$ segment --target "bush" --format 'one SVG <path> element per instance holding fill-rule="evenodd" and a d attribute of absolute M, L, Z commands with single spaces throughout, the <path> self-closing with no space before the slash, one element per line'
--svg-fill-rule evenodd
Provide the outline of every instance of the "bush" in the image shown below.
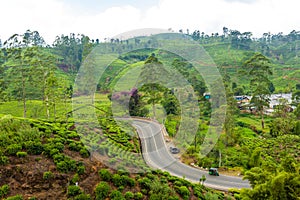
<path fill-rule="evenodd" d="M 109 170 L 105 169 L 100 169 L 98 172 L 98 173 L 100 177 L 103 181 L 110 181 L 112 177 L 112 175 Z"/>
<path fill-rule="evenodd" d="M 134 194 L 132 192 L 128 191 L 129 192 L 126 192 L 124 196 L 126 200 L 129 200 L 134 199 Z"/>
<path fill-rule="evenodd" d="M 139 181 L 138 182 L 141 188 L 143 189 L 150 190 L 152 182 L 147 178 L 146 177 L 142 179 L 137 180 Z"/>
<path fill-rule="evenodd" d="M 77 142 L 73 142 L 69 144 L 69 149 L 72 151 L 79 152 L 81 150 L 82 146 L 81 145 L 76 143 Z"/>
<path fill-rule="evenodd" d="M 7 156 L 3 155 L 0 155 L 0 165 L 4 165 L 8 164 L 9 160 Z"/>
<path fill-rule="evenodd" d="M 125 199 L 120 191 L 117 190 L 113 190 L 110 195 L 110 199 L 113 200 L 125 200 Z"/>
<path fill-rule="evenodd" d="M 79 179 L 79 175 L 76 173 L 72 178 L 70 182 L 72 184 L 76 184 L 77 181 L 78 183 Z"/>
<path fill-rule="evenodd" d="M 84 174 L 85 170 L 85 166 L 81 165 L 77 167 L 77 173 L 81 175 L 82 174 Z"/>
<path fill-rule="evenodd" d="M 58 170 L 58 171 L 66 173 L 71 171 L 75 171 L 77 168 L 76 163 L 77 162 L 73 160 L 66 156 L 62 156 L 64 157 L 64 160 L 57 163 L 56 162 L 56 166 Z"/>
<path fill-rule="evenodd" d="M 189 189 L 185 186 L 181 186 L 179 187 L 175 187 L 177 192 L 181 195 L 183 199 L 189 199 L 190 193 Z"/>
<path fill-rule="evenodd" d="M 14 196 L 6 198 L 6 200 L 23 200 L 23 196 L 21 195 L 17 195 L 15 196 Z"/>
<path fill-rule="evenodd" d="M 83 193 L 78 195 L 73 199 L 76 200 L 92 200 L 92 199 L 89 194 L 85 194 Z"/>
<path fill-rule="evenodd" d="M 103 200 L 107 197 L 108 197 L 109 192 L 111 188 L 110 187 L 108 183 L 106 182 L 101 182 L 96 186 L 95 191 L 96 200 Z"/>
<path fill-rule="evenodd" d="M 17 152 L 17 154 L 16 154 L 19 158 L 24 157 L 28 156 L 27 155 L 27 152 Z"/>
<path fill-rule="evenodd" d="M 12 144 L 8 146 L 7 146 L 6 150 L 6 154 L 9 155 L 16 155 L 16 153 L 22 150 L 22 146 L 18 144 Z"/>
<path fill-rule="evenodd" d="M 48 180 L 52 178 L 53 178 L 53 173 L 51 171 L 47 171 L 43 173 L 43 178 L 44 180 Z"/>
<path fill-rule="evenodd" d="M 143 199 L 143 194 L 141 192 L 137 192 L 136 194 L 135 192 L 134 199 L 137 200 Z"/>
<path fill-rule="evenodd" d="M 1 198 L 8 194 L 9 192 L 9 188 L 10 190 L 9 185 L 5 184 L 6 185 L 2 185 L 0 189 L 0 198 Z"/>
<path fill-rule="evenodd" d="M 75 185 L 71 185 L 69 186 L 68 187 L 68 192 L 67 193 L 68 197 L 73 197 L 78 195 L 82 193 L 81 189 L 77 186 Z"/>
<path fill-rule="evenodd" d="M 85 148 L 82 148 L 80 151 L 80 155 L 84 158 L 88 158 L 90 155 L 89 151 Z"/>
<path fill-rule="evenodd" d="M 125 184 L 123 178 L 118 174 L 114 174 L 112 177 L 112 181 L 115 186 L 117 187 L 121 186 L 125 186 Z"/>
<path fill-rule="evenodd" d="M 24 143 L 24 146 L 26 150 L 29 154 L 36 155 L 40 155 L 44 150 L 44 148 L 41 142 L 39 141 L 28 141 Z"/>

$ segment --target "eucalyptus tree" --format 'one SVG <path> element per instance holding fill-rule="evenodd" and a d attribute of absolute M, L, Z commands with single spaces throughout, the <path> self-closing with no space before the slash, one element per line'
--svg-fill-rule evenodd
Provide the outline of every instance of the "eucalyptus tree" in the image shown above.
<path fill-rule="evenodd" d="M 6 59 L 3 65 L 8 78 L 8 81 L 10 92 L 13 95 L 18 97 L 22 99 L 23 105 L 23 117 L 26 117 L 27 111 L 27 100 L 30 95 L 36 98 L 41 94 L 43 94 L 45 86 L 45 80 L 48 72 L 50 68 L 54 69 L 55 58 L 45 51 L 43 47 L 45 43 L 43 39 L 37 31 L 32 31 L 28 30 L 23 34 L 15 34 L 8 39 L 4 44 Z M 39 90 L 39 85 L 42 85 L 43 91 Z"/>
<path fill-rule="evenodd" d="M 144 65 L 141 73 L 139 82 L 143 84 L 140 90 L 144 93 L 143 97 L 141 98 L 145 99 L 148 104 L 152 105 L 152 107 L 153 117 L 156 118 L 156 104 L 158 104 L 162 102 L 164 92 L 165 92 L 166 88 L 164 87 L 158 82 L 157 81 L 162 74 L 168 74 L 164 68 L 162 63 L 155 57 L 155 54 L 153 54 L 147 58 Z"/>
<path fill-rule="evenodd" d="M 78 71 L 79 68 L 83 61 L 86 57 L 91 51 L 93 47 L 93 44 L 89 37 L 82 34 L 80 34 L 70 33 L 69 35 L 65 35 L 57 36 L 53 44 L 51 45 L 53 46 L 56 53 L 60 58 L 59 60 L 60 62 L 60 66 L 74 74 Z"/>
<path fill-rule="evenodd" d="M 244 69 L 244 74 L 248 76 L 250 79 L 250 87 L 252 92 L 252 96 L 251 103 L 255 106 L 256 110 L 260 113 L 261 119 L 261 125 L 264 130 L 264 113 L 265 107 L 269 106 L 269 102 L 270 100 L 269 98 L 271 93 L 269 87 L 271 83 L 270 79 L 269 81 L 269 76 L 272 75 L 271 64 L 269 59 L 260 53 L 255 53 L 250 59 L 245 62 L 243 67 Z"/>

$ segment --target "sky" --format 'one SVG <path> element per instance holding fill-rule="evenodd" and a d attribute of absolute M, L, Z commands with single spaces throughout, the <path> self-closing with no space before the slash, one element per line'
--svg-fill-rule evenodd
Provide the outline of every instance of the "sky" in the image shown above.
<path fill-rule="evenodd" d="M 136 29 L 145 28 L 152 28 L 171 29 L 177 32 L 181 29 L 185 32 L 188 28 L 190 33 L 195 30 L 199 30 L 208 34 L 215 33 L 222 33 L 224 27 L 242 32 L 251 31 L 255 37 L 260 37 L 263 33 L 270 32 L 275 34 L 281 32 L 287 34 L 293 30 L 300 31 L 300 17 L 299 12 L 300 4 L 300 0 L 83 0 L 0 0 L 0 38 L 2 42 L 8 39 L 12 35 L 16 33 L 21 34 L 27 30 L 38 31 L 44 38 L 48 44 L 52 44 L 56 36 L 64 34 L 75 33 L 85 34 L 92 39 L 98 39 L 111 38 L 116 35 Z"/>

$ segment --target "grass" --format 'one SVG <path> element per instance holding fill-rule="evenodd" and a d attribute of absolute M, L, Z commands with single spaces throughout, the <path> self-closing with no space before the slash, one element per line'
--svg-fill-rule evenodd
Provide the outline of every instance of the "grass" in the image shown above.
<path fill-rule="evenodd" d="M 255 116 L 253 115 L 251 116 L 242 116 L 237 118 L 237 121 L 238 123 L 241 122 L 246 125 L 246 128 L 248 128 L 256 132 L 269 133 L 270 131 L 268 124 L 269 120 L 267 117 L 265 120 L 265 127 L 266 128 L 262 129 L 261 124 L 261 118 L 259 116 Z"/>

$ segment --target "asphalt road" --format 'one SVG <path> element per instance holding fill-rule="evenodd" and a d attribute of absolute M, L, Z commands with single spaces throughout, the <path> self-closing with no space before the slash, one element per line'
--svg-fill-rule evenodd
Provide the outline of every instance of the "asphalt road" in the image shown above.
<path fill-rule="evenodd" d="M 224 175 L 216 176 L 209 175 L 207 171 L 201 170 L 182 163 L 171 154 L 165 142 L 161 128 L 161 124 L 151 121 L 136 119 L 134 119 L 132 125 L 137 129 L 139 136 L 141 140 L 143 156 L 147 164 L 153 168 L 160 169 L 164 171 L 167 171 L 171 174 L 180 177 L 184 177 L 189 180 L 195 182 L 199 182 L 199 179 L 204 175 L 206 176 L 206 180 L 204 183 L 205 186 L 217 189 L 226 191 L 230 188 L 250 188 L 250 184 L 247 180 L 243 180 L 239 177 L 227 176 Z"/>

